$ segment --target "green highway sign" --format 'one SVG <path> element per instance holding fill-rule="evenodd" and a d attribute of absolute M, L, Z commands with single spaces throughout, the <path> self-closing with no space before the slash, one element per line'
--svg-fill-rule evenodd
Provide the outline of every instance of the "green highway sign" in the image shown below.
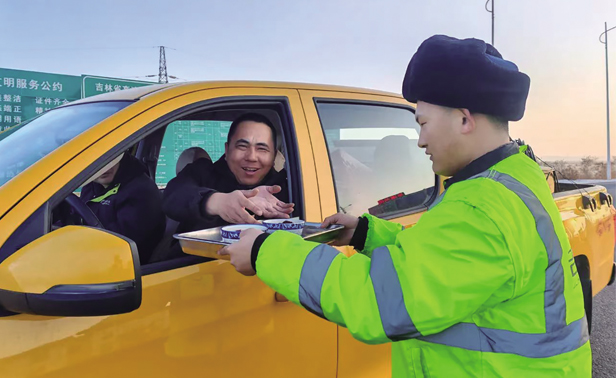
<path fill-rule="evenodd" d="M 208 152 L 213 161 L 218 160 L 225 152 L 224 147 L 230 127 L 231 122 L 227 121 L 175 121 L 168 125 L 163 139 L 157 166 L 155 181 L 160 186 L 166 186 L 169 180 L 176 176 L 176 165 L 179 155 L 186 149 L 192 147 L 200 147 Z"/>
<path fill-rule="evenodd" d="M 19 70 L 0 68 L 0 131 L 4 130 L 53 108 L 81 98 L 81 78 L 76 76 Z"/>
<path fill-rule="evenodd" d="M 82 75 L 81 94 L 82 98 L 90 97 L 95 95 L 117 91 L 133 88 L 156 84 L 152 82 L 103 77 L 88 75 Z"/>
<path fill-rule="evenodd" d="M 85 75 L 77 76 L 0 68 L 0 132 L 60 105 L 83 98 L 101 94 L 154 84 L 153 82 Z"/>

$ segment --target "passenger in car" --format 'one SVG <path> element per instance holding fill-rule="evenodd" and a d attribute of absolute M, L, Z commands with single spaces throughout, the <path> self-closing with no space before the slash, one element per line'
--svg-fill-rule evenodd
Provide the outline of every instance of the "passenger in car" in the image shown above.
<path fill-rule="evenodd" d="M 115 232 L 133 240 L 137 246 L 141 264 L 147 263 L 152 252 L 162 237 L 165 229 L 165 218 L 162 208 L 162 199 L 158 188 L 152 179 L 146 175 L 146 168 L 134 157 L 126 152 L 121 160 L 82 188 L 80 197 L 100 220 L 105 229 Z"/>
<path fill-rule="evenodd" d="M 215 227 L 231 223 L 257 223 L 255 216 L 266 218 L 288 218 L 294 207 L 289 201 L 286 171 L 277 172 L 274 168 L 276 153 L 276 134 L 274 126 L 265 116 L 255 113 L 247 113 L 239 117 L 231 124 L 225 147 L 225 153 L 215 164 L 206 159 L 199 159 L 188 165 L 173 179 L 168 184 L 163 195 L 163 209 L 170 218 L 180 222 L 177 232 L 182 232 Z"/>

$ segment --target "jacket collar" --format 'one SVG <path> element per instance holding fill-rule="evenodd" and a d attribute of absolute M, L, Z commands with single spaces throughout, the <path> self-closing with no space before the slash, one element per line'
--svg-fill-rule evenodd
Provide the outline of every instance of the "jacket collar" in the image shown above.
<path fill-rule="evenodd" d="M 481 156 L 470 163 L 450 178 L 444 181 L 445 190 L 455 183 L 466 180 L 475 175 L 485 171 L 499 162 L 515 154 L 519 153 L 519 146 L 514 142 L 510 142 L 499 147 Z"/>

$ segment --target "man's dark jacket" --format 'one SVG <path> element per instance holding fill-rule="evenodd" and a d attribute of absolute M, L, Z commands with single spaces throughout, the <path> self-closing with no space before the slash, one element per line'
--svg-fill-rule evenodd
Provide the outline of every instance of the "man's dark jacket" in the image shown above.
<path fill-rule="evenodd" d="M 278 199 L 284 202 L 289 202 L 288 189 L 285 170 L 278 172 L 272 168 L 259 184 L 252 186 L 243 185 L 239 183 L 229 168 L 224 155 L 214 163 L 207 159 L 202 158 L 187 166 L 173 179 L 168 183 L 163 196 L 163 209 L 168 217 L 179 222 L 178 232 L 185 232 L 216 227 L 229 224 L 218 216 L 212 216 L 206 213 L 205 204 L 211 195 L 216 192 L 229 193 L 235 190 L 247 190 L 263 185 L 279 185 L 283 189 L 275 195 Z"/>
<path fill-rule="evenodd" d="M 120 166 L 111 184 L 106 188 L 97 183 L 92 182 L 83 187 L 80 198 L 90 207 L 106 229 L 128 237 L 136 243 L 138 250 L 141 264 L 147 263 L 153 251 L 163 236 L 165 229 L 166 218 L 162 210 L 162 201 L 159 189 L 152 179 L 147 176 L 145 167 L 134 157 L 127 153 L 120 161 Z M 104 195 L 117 186 L 117 193 L 109 196 L 98 202 L 91 201 Z"/>

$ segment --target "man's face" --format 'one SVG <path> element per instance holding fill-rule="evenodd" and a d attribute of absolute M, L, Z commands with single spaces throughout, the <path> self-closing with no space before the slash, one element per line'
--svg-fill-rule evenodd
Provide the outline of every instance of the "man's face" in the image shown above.
<path fill-rule="evenodd" d="M 106 187 L 113 181 L 118 170 L 120 165 L 120 163 L 118 163 L 105 172 L 95 179 L 93 181 L 102 185 Z"/>
<path fill-rule="evenodd" d="M 462 151 L 461 140 L 461 132 L 460 127 L 463 114 L 457 109 L 448 108 L 419 101 L 416 110 L 416 119 L 420 126 L 420 134 L 418 142 L 418 146 L 425 149 L 425 153 L 429 156 L 433 164 L 432 169 L 437 174 L 445 176 L 451 176 L 458 172 L 466 163 L 460 156 Z"/>
<path fill-rule="evenodd" d="M 271 169 L 273 166 L 276 152 L 273 141 L 272 132 L 270 128 L 265 124 L 251 121 L 246 121 L 239 124 L 230 142 L 225 144 L 226 161 L 230 169 L 240 184 L 250 186 L 259 184 Z"/>

